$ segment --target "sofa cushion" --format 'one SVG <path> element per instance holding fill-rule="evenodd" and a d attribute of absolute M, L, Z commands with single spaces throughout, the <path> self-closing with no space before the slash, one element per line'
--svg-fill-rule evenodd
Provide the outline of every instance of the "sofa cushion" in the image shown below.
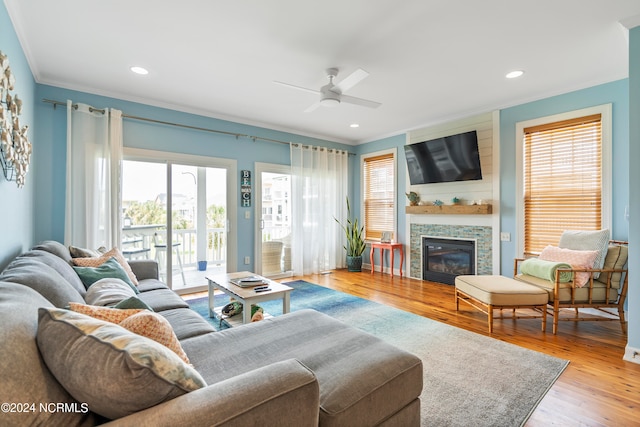
<path fill-rule="evenodd" d="M 37 340 L 42 356 L 50 370 L 71 395 L 81 402 L 87 403 L 92 411 L 112 419 L 122 417 L 169 400 L 207 385 L 198 372 L 184 362 L 172 351 L 157 342 L 135 334 L 119 326 L 67 310 L 46 308 L 40 308 Z"/>
<path fill-rule="evenodd" d="M 189 306 L 182 298 L 172 291 L 166 288 L 164 289 L 159 289 L 143 292 L 142 292 L 136 296 L 150 306 L 154 311 L 158 312 L 166 310 L 181 308 L 189 308 Z"/>
<path fill-rule="evenodd" d="M 126 273 L 131 283 L 137 286 L 138 281 L 127 261 L 118 248 L 114 247 L 114 248 L 98 257 L 80 258 L 73 258 L 72 263 L 77 266 L 92 267 L 98 267 L 113 258 L 117 261 Z"/>
<path fill-rule="evenodd" d="M 185 363 L 189 363 L 189 359 L 184 352 L 169 322 L 163 317 L 156 313 L 151 312 L 145 309 L 119 309 L 115 308 L 94 306 L 82 304 L 71 303 L 70 308 L 72 311 L 84 314 L 97 319 L 117 324 L 134 333 L 151 339 L 165 346 L 176 353 Z"/>
<path fill-rule="evenodd" d="M 132 288 L 122 280 L 117 278 L 103 278 L 92 284 L 86 292 L 85 297 L 86 303 L 90 305 L 103 306 L 109 306 L 117 304 L 122 301 L 136 295 L 136 294 Z"/>
<path fill-rule="evenodd" d="M 266 319 L 262 321 L 195 337 L 182 341 L 182 345 L 194 366 L 209 383 L 214 383 L 278 361 L 293 358 L 298 360 L 312 371 L 317 377 L 320 389 L 320 425 L 381 425 L 387 416 L 408 405 L 420 395 L 422 388 L 422 362 L 416 356 L 397 348 L 374 336 L 347 325 L 324 314 L 311 310 L 302 310 Z"/>
<path fill-rule="evenodd" d="M 58 256 L 43 250 L 35 250 L 35 249 L 26 252 L 19 257 L 33 258 L 53 268 L 79 292 L 83 296 L 86 294 L 86 289 L 78 276 L 70 264 Z"/>
<path fill-rule="evenodd" d="M 40 411 L 37 405 L 36 410 L 19 413 L 6 412 L 0 415 L 0 424 L 13 426 L 34 425 L 48 426 L 53 425 L 76 426 L 96 424 L 95 415 L 73 398 L 56 379 L 48 369 L 41 356 L 36 343 L 36 336 L 38 324 L 38 307 L 52 307 L 51 303 L 35 291 L 17 283 L 0 282 L 0 345 L 0 373 L 1 377 L 0 402 L 27 403 L 41 404 L 51 402 L 68 405 L 77 408 L 77 411 Z"/>
<path fill-rule="evenodd" d="M 215 332 L 215 329 L 201 316 L 193 310 L 189 309 L 178 308 L 178 309 L 165 310 L 159 313 L 168 320 L 179 340 L 182 340 L 203 334 Z"/>
<path fill-rule="evenodd" d="M 154 311 L 150 306 L 135 296 L 132 296 L 128 298 L 121 301 L 112 307 L 122 309 L 145 309 L 150 311 Z"/>
<path fill-rule="evenodd" d="M 59 257 L 71 265 L 72 258 L 69 252 L 68 248 L 61 243 L 56 241 L 51 240 L 47 240 L 36 245 L 31 249 L 39 250 L 43 250 L 51 253 Z"/>
<path fill-rule="evenodd" d="M 35 290 L 42 295 L 56 307 L 65 307 L 71 302 L 84 302 L 83 298 L 78 291 L 55 270 L 47 265 L 34 258 L 17 258 L 10 263 L 0 276 L 0 280 L 5 281 L 22 284 Z"/>
<path fill-rule="evenodd" d="M 167 285 L 163 282 L 157 279 L 144 279 L 140 280 L 137 287 L 139 291 L 142 292 L 160 289 L 169 289 Z"/>
<path fill-rule="evenodd" d="M 138 293 L 139 292 L 135 285 L 130 280 L 125 271 L 115 258 L 112 257 L 97 266 L 75 266 L 73 267 L 87 289 L 99 280 L 105 278 L 116 278 L 121 280 L 130 286 L 134 293 Z M 78 258 L 75 260 L 84 259 L 82 258 Z"/>

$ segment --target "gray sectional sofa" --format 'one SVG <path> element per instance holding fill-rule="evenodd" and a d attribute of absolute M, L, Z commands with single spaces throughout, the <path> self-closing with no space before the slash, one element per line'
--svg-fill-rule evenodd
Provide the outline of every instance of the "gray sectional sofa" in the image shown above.
<path fill-rule="evenodd" d="M 168 321 L 191 364 L 176 362 L 180 369 L 157 374 L 167 360 L 174 362 L 177 356 L 163 346 L 145 338 L 133 337 L 117 325 L 105 326 L 96 320 L 64 309 L 72 302 L 85 303 L 86 290 L 72 266 L 69 249 L 57 242 L 47 240 L 13 260 L 0 275 L 0 404 L 0 425 L 116 425 L 298 426 L 420 426 L 420 395 L 422 388 L 422 364 L 420 359 L 365 333 L 312 310 L 305 310 L 218 332 L 159 280 L 157 265 L 149 260 L 130 261 L 130 265 L 139 282 L 137 297 Z M 144 340 L 143 345 L 155 345 L 170 353 L 160 363 L 144 352 L 132 358 L 126 339 Z M 170 383 L 164 375 L 175 376 L 177 372 L 191 381 Z M 82 337 L 82 347 L 75 344 L 78 336 Z M 81 328 L 74 321 L 85 322 Z"/>

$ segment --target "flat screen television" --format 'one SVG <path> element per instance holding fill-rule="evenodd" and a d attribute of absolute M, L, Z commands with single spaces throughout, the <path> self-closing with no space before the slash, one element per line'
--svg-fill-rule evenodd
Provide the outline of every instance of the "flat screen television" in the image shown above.
<path fill-rule="evenodd" d="M 482 176 L 476 131 L 468 132 L 421 142 L 404 146 L 407 165 L 411 185 L 472 180 L 481 180 Z"/>

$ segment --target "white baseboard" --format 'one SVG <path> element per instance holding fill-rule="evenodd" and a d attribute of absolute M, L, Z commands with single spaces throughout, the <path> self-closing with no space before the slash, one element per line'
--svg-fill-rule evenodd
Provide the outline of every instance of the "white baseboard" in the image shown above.
<path fill-rule="evenodd" d="M 625 349 L 625 353 L 623 357 L 623 360 L 634 363 L 640 364 L 640 349 L 631 347 L 627 345 Z"/>

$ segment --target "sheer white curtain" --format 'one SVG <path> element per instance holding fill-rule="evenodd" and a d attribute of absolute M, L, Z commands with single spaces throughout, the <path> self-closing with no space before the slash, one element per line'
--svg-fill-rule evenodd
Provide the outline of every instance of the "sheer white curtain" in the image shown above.
<path fill-rule="evenodd" d="M 346 216 L 346 200 L 348 185 L 348 153 L 344 151 L 296 144 L 291 144 L 292 188 L 292 266 L 295 275 L 316 273 L 345 266 L 344 236 L 342 230 L 333 218 L 344 219 Z"/>
<path fill-rule="evenodd" d="M 71 101 L 67 101 L 67 163 L 66 186 L 65 244 L 95 249 L 104 245 L 107 249 L 120 244 L 121 226 L 120 187 L 120 172 L 123 148 L 122 131 L 122 112 L 114 109 L 97 110 L 85 104 L 73 105 Z"/>

